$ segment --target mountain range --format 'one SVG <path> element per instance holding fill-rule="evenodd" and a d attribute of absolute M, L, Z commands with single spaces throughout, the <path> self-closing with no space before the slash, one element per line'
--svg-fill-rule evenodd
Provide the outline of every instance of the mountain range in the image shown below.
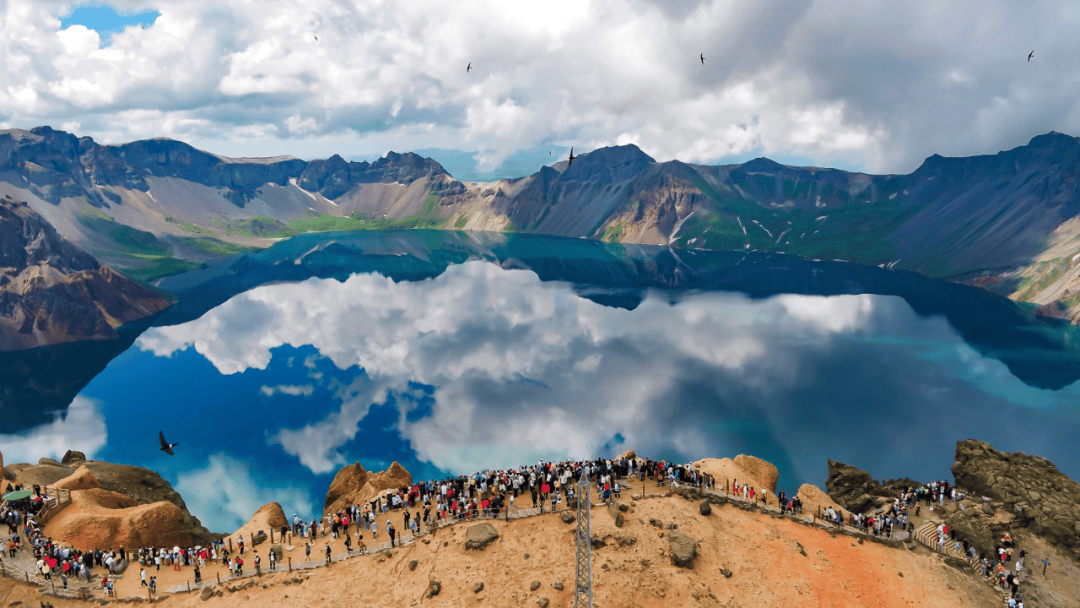
<path fill-rule="evenodd" d="M 617 242 L 659 244 L 677 248 L 783 252 L 811 259 L 836 259 L 920 272 L 930 277 L 968 283 L 1039 306 L 1040 315 L 1080 319 L 1080 295 L 1076 294 L 1080 255 L 1080 139 L 1053 132 L 1033 138 L 1027 145 L 992 155 L 957 158 L 932 156 L 908 175 L 877 175 L 814 167 L 791 167 L 762 158 L 740 164 L 713 166 L 672 161 L 658 162 L 633 145 L 602 148 L 582 155 L 570 166 L 563 160 L 528 176 L 483 183 L 458 181 L 433 160 L 410 153 L 391 153 L 373 162 L 349 162 L 339 156 L 309 161 L 288 157 L 226 159 L 171 139 L 153 139 L 108 146 L 48 127 L 0 130 L 0 193 L 25 202 L 66 239 L 137 280 L 148 281 L 203 265 L 210 260 L 307 232 L 356 229 L 428 228 L 549 234 Z"/>

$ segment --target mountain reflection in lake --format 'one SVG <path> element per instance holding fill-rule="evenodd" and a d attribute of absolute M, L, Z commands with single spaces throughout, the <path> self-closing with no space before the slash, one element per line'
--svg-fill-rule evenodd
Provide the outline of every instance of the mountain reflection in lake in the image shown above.
<path fill-rule="evenodd" d="M 0 429 L 0 445 L 7 463 L 60 455 L 69 446 L 98 458 L 157 469 L 182 493 L 191 511 L 213 530 L 234 530 L 264 502 L 275 501 L 309 519 L 320 511 L 325 491 L 337 467 L 358 460 L 370 471 L 399 460 L 418 479 L 565 457 L 610 456 L 630 447 L 643 455 L 681 460 L 749 453 L 769 460 L 780 468 L 780 486 L 792 491 L 802 482 L 824 485 L 828 457 L 855 464 L 879 477 L 949 478 L 955 441 L 971 437 L 988 441 L 999 449 L 1044 455 L 1074 478 L 1080 471 L 1080 456 L 1070 447 L 1080 424 L 1076 404 L 1077 351 L 1070 344 L 1073 328 L 1049 329 L 1009 302 L 974 289 L 874 268 L 766 254 L 677 252 L 657 247 L 623 247 L 575 239 L 414 231 L 407 233 L 308 235 L 166 283 L 182 299 L 85 386 L 65 413 L 29 429 Z M 180 443 L 173 458 L 158 452 L 157 431 Z"/>

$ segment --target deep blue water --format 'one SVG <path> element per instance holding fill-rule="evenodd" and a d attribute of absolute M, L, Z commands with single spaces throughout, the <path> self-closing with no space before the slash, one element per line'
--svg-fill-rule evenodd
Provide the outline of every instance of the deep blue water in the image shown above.
<path fill-rule="evenodd" d="M 325 490 L 339 466 L 359 460 L 367 469 L 382 469 L 397 459 L 418 478 L 533 462 L 541 458 L 609 456 L 631 447 L 648 456 L 684 460 L 750 453 L 775 463 L 788 490 L 806 481 L 823 486 L 829 457 L 856 465 L 879 477 L 948 478 L 956 441 L 976 437 L 1003 449 L 1044 455 L 1075 479 L 1080 471 L 1080 458 L 1070 444 L 1080 427 L 1074 328 L 1039 323 L 1027 309 L 980 291 L 901 272 L 766 254 L 682 252 L 656 247 L 623 247 L 573 239 L 412 231 L 408 232 L 307 235 L 204 271 L 162 281 L 181 300 L 143 332 L 134 331 L 116 356 L 75 395 L 8 407 L 0 447 L 9 464 L 82 448 L 95 458 L 157 469 L 181 492 L 193 513 L 215 531 L 231 530 L 271 499 L 308 519 L 321 510 Z M 173 458 L 158 451 L 157 431 L 180 443 Z"/>

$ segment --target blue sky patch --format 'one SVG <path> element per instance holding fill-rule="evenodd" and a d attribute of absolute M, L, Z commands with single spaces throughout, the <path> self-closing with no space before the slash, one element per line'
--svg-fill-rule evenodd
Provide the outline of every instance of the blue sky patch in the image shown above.
<path fill-rule="evenodd" d="M 155 10 L 147 10 L 136 13 L 130 12 L 118 12 L 114 7 L 100 3 L 88 3 L 74 7 L 70 13 L 61 17 L 61 28 L 65 29 L 73 25 L 81 25 L 98 32 L 101 39 L 101 49 L 111 45 L 111 37 L 113 33 L 121 33 L 127 26 L 138 25 L 149 28 L 161 14 Z"/>

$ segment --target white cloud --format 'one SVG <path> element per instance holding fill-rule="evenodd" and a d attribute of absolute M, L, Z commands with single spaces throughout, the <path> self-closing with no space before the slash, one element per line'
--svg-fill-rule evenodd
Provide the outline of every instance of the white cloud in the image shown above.
<path fill-rule="evenodd" d="M 76 396 L 65 412 L 56 414 L 54 420 L 50 423 L 34 427 L 29 433 L 10 435 L 0 434 L 0 449 L 6 465 L 21 462 L 35 463 L 41 458 L 45 457 L 59 459 L 69 450 L 81 451 L 91 460 L 97 451 L 107 444 L 107 431 L 104 419 L 100 412 L 100 404 L 95 400 L 80 396 Z"/>
<path fill-rule="evenodd" d="M 294 396 L 301 396 L 310 397 L 314 392 L 314 386 L 310 385 L 285 385 L 267 386 L 265 385 L 260 387 L 260 393 L 268 397 L 278 393 Z"/>
<path fill-rule="evenodd" d="M 821 164 L 844 162 L 872 170 L 906 173 L 929 155 L 987 153 L 1016 145 L 1051 129 L 1080 134 L 1080 71 L 1070 61 L 1080 50 L 1080 10 L 1069 1 L 962 0 L 946 4 L 853 0 L 765 0 L 750 3 L 628 0 L 415 1 L 403 3 L 270 0 L 254 3 L 195 0 L 155 5 L 162 14 L 150 28 L 130 27 L 112 36 L 112 45 L 100 50 L 97 33 L 77 25 L 61 30 L 58 15 L 71 5 L 59 0 L 7 0 L 0 15 L 0 119 L 18 125 L 81 123 L 88 134 L 109 143 L 153 136 L 178 137 L 223 155 L 242 156 L 289 153 L 302 157 L 383 153 L 389 149 L 478 148 L 482 167 L 495 166 L 516 150 L 554 142 L 585 150 L 630 139 L 659 160 L 706 161 L 732 155 L 802 156 Z M 111 1 L 121 11 L 148 8 L 140 0 Z M 127 121 L 141 111 L 148 121 Z"/>
<path fill-rule="evenodd" d="M 669 403 L 687 383 L 704 382 L 712 391 L 722 375 L 737 376 L 749 390 L 768 391 L 771 383 L 797 375 L 800 350 L 787 347 L 800 342 L 802 349 L 828 349 L 832 335 L 855 333 L 906 306 L 898 299 L 869 296 L 810 297 L 785 295 L 760 302 L 725 293 L 702 294 L 672 307 L 664 298 L 648 298 L 634 311 L 606 307 L 578 297 L 567 284 L 543 283 L 531 271 L 505 270 L 483 261 L 453 266 L 437 278 L 416 283 L 396 282 L 375 274 L 354 275 L 344 282 L 316 279 L 285 285 L 263 286 L 239 295 L 194 321 L 177 326 L 151 329 L 139 338 L 138 346 L 162 356 L 193 346 L 224 374 L 267 366 L 273 348 L 282 344 L 311 345 L 342 370 L 358 365 L 367 373 L 339 390 L 340 410 L 300 429 L 283 429 L 269 439 L 316 473 L 327 473 L 346 461 L 338 450 L 353 438 L 372 404 L 385 402 L 388 392 L 407 393 L 409 381 L 436 386 L 433 413 L 414 422 L 399 420 L 399 429 L 421 459 L 451 470 L 477 462 L 478 454 L 568 453 L 576 457 L 593 455 L 617 432 L 638 449 L 672 447 L 703 453 L 713 449 L 712 439 L 691 421 L 674 419 Z M 657 424 L 671 424 L 671 434 L 656 435 Z"/>
<path fill-rule="evenodd" d="M 208 466 L 204 468 L 180 473 L 174 488 L 182 495 L 189 509 L 209 529 L 221 531 L 234 531 L 244 524 L 259 507 L 269 502 L 278 502 L 286 512 L 309 514 L 313 512 L 313 506 L 308 492 L 300 489 L 267 485 L 266 480 L 257 480 L 252 477 L 249 465 L 224 454 L 210 455 Z"/>

